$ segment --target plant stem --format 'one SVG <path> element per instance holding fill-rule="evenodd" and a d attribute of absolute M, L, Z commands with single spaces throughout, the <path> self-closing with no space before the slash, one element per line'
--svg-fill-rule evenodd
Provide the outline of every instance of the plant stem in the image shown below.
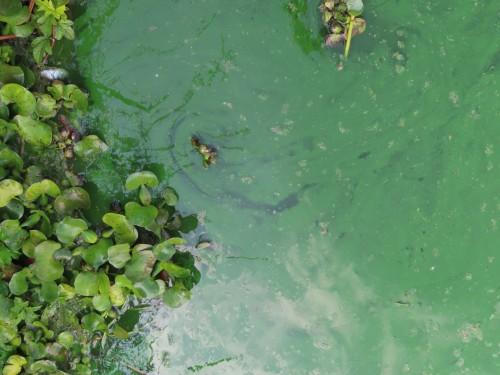
<path fill-rule="evenodd" d="M 350 48 L 351 44 L 352 35 L 354 23 L 355 16 L 350 16 L 349 23 L 349 25 L 347 37 L 345 49 L 345 58 L 348 58 Z"/>
<path fill-rule="evenodd" d="M 9 40 L 17 38 L 17 36 L 13 34 L 8 34 L 10 35 L 0 35 L 0 41 Z"/>
<path fill-rule="evenodd" d="M 36 0 L 30 0 L 29 6 L 28 10 L 29 8 L 29 14 L 31 15 L 33 11 Z"/>

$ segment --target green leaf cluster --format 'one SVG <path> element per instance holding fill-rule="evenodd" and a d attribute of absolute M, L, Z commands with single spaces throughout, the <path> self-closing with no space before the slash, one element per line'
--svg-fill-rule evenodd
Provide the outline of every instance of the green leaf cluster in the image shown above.
<path fill-rule="evenodd" d="M 108 337 L 127 338 L 139 320 L 142 299 L 160 298 L 170 307 L 178 307 L 190 298 L 192 289 L 201 279 L 193 256 L 187 249 L 183 234 L 195 230 L 198 224 L 196 215 L 183 215 L 175 209 L 179 196 L 172 187 L 160 188 L 160 181 L 152 171 L 139 171 L 129 176 L 124 183 L 129 199 L 121 210 L 107 212 L 99 223 L 91 223 L 85 216 L 85 211 L 91 207 L 91 197 L 73 171 L 73 154 L 82 161 L 94 161 L 109 148 L 97 135 L 81 135 L 78 117 L 88 109 L 88 96 L 76 85 L 50 79 L 50 75 L 36 74 L 52 51 L 54 41 L 73 38 L 72 23 L 67 17 L 68 0 L 37 0 L 31 14 L 26 2 L 15 0 L 0 0 L 0 24 L 4 35 L 12 34 L 23 41 L 0 45 L 0 367 L 3 375 L 32 374 L 91 374 L 90 363 L 93 348 Z M 54 163 L 46 164 L 47 155 L 56 155 Z"/>

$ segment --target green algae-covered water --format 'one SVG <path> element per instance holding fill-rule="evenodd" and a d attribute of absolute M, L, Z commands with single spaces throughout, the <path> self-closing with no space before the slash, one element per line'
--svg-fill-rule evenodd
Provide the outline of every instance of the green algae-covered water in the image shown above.
<path fill-rule="evenodd" d="M 143 168 L 154 170 L 179 191 L 185 211 L 201 213 L 205 233 L 197 233 L 214 241 L 214 248 L 197 251 L 204 276 L 189 304 L 175 311 L 156 305 L 142 324 L 141 333 L 130 341 L 113 346 L 101 361 L 99 374 L 132 374 L 130 366 L 150 374 L 251 375 L 343 375 L 460 374 L 489 375 L 500 373 L 500 149 L 500 2 L 493 0 L 424 1 L 366 0 L 367 33 L 354 40 L 349 61 L 337 71 L 339 51 L 322 49 L 317 1 L 211 0 L 91 1 L 77 23 L 79 33 L 78 62 L 94 103 L 91 127 L 111 145 L 112 154 L 88 168 L 90 186 L 100 193 L 103 208 L 128 173 Z M 189 141 L 194 133 L 219 149 L 218 164 L 205 170 Z"/>

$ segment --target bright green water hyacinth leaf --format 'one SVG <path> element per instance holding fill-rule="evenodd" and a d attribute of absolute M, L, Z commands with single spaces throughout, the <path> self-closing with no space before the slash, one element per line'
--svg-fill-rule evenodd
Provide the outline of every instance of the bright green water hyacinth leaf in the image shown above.
<path fill-rule="evenodd" d="M 155 280 L 149 277 L 144 280 L 136 283 L 135 282 L 134 286 L 139 293 L 141 298 L 154 298 L 162 294 L 165 290 L 165 283 L 161 280 Z"/>
<path fill-rule="evenodd" d="M 73 187 L 63 191 L 61 195 L 58 196 L 54 202 L 54 207 L 57 212 L 62 215 L 68 215 L 72 214 L 75 210 L 80 209 L 86 209 L 90 208 L 90 199 L 89 195 L 83 188 L 77 187 Z"/>
<path fill-rule="evenodd" d="M 75 279 L 74 285 L 76 293 L 83 296 L 96 296 L 99 292 L 99 278 L 97 273 L 91 272 L 84 272 L 77 275 Z"/>
<path fill-rule="evenodd" d="M 51 127 L 47 124 L 37 120 L 32 119 L 31 117 L 18 115 L 14 118 L 14 122 L 18 125 L 18 131 L 22 139 L 29 144 L 36 146 L 49 146 L 52 142 L 52 131 Z"/>
<path fill-rule="evenodd" d="M 16 104 L 16 113 L 23 116 L 28 116 L 32 115 L 35 110 L 36 106 L 36 100 L 33 94 L 28 90 L 22 86 L 16 83 L 9 83 L 0 88 L 0 101 L 4 104 Z"/>
<path fill-rule="evenodd" d="M 25 357 L 18 355 L 11 355 L 7 360 L 6 366 L 3 369 L 2 375 L 15 375 L 20 374 L 24 366 L 28 363 Z"/>
<path fill-rule="evenodd" d="M 18 182 L 14 180 L 10 179 L 6 179 L 1 181 L 0 182 L 0 208 L 6 206 L 11 200 L 17 196 L 21 195 L 23 193 L 23 189 L 22 185 Z"/>
<path fill-rule="evenodd" d="M 160 264 L 160 268 L 167 272 L 170 275 L 176 278 L 186 278 L 190 276 L 191 274 L 191 270 L 182 267 L 175 264 L 171 262 L 161 262 Z"/>
<path fill-rule="evenodd" d="M 65 217 L 63 220 L 55 224 L 55 232 L 58 239 L 61 243 L 68 244 L 73 243 L 78 236 L 84 231 L 88 229 L 87 223 L 83 219 L 69 217 Z"/>
<path fill-rule="evenodd" d="M 103 216 L 102 221 L 113 229 L 115 237 L 116 243 L 132 243 L 136 241 L 138 237 L 137 229 L 128 221 L 126 217 L 120 214 L 112 213 L 108 213 Z"/>
<path fill-rule="evenodd" d="M 172 257 L 176 252 L 176 250 L 173 244 L 169 243 L 168 241 L 164 241 L 154 246 L 153 251 L 153 252 L 158 260 L 163 261 L 167 261 L 171 259 Z"/>
<path fill-rule="evenodd" d="M 158 179 L 154 173 L 149 171 L 142 171 L 131 174 L 126 181 L 125 186 L 128 191 L 132 191 L 137 189 L 141 186 L 147 186 L 152 188 L 156 187 L 159 183 Z"/>
<path fill-rule="evenodd" d="M 44 119 L 52 118 L 56 115 L 58 108 L 56 100 L 51 96 L 47 94 L 42 94 L 37 98 L 36 111 L 38 116 Z"/>
<path fill-rule="evenodd" d="M 12 276 L 10 281 L 9 284 L 9 288 L 11 293 L 17 296 L 19 296 L 27 292 L 28 288 L 27 274 L 25 271 L 28 269 L 24 269 L 24 270 L 16 273 Z"/>
<path fill-rule="evenodd" d="M 104 330 L 106 329 L 106 325 L 103 317 L 100 315 L 96 313 L 92 313 L 85 315 L 82 319 L 82 324 L 83 328 L 91 332 L 100 331 L 100 330 Z"/>
<path fill-rule="evenodd" d="M 75 154 L 81 158 L 86 159 L 91 159 L 97 155 L 104 152 L 108 151 L 108 146 L 101 139 L 95 135 L 89 135 L 84 137 L 78 142 L 74 146 Z"/>
<path fill-rule="evenodd" d="M 24 84 L 24 71 L 18 66 L 13 66 L 6 64 L 0 64 L 0 86 L 10 83 L 16 83 L 21 85 Z"/>
<path fill-rule="evenodd" d="M 107 249 L 108 259 L 109 263 L 114 267 L 118 269 L 122 269 L 131 258 L 130 251 L 130 244 L 119 244 L 110 247 Z"/>
<path fill-rule="evenodd" d="M 94 307 L 97 311 L 102 312 L 110 310 L 112 306 L 110 299 L 108 296 L 100 295 L 98 295 L 93 297 L 92 302 Z"/>
<path fill-rule="evenodd" d="M 23 161 L 21 157 L 14 151 L 7 147 L 2 147 L 0 144 L 0 167 L 6 168 L 10 168 L 19 170 L 23 168 Z"/>
<path fill-rule="evenodd" d="M 75 339 L 72 333 L 68 331 L 64 331 L 66 332 L 61 332 L 57 337 L 57 342 L 61 345 L 67 349 L 69 349 L 73 346 Z"/>
<path fill-rule="evenodd" d="M 171 188 L 172 187 L 168 187 L 163 191 L 162 196 L 166 204 L 170 206 L 175 206 L 178 202 L 179 198 L 178 194 L 175 189 Z"/>
<path fill-rule="evenodd" d="M 95 244 L 90 246 L 82 251 L 82 257 L 86 263 L 90 265 L 95 269 L 99 268 L 102 265 L 108 260 L 108 249 L 112 246 L 113 242 L 108 239 L 101 239 Z"/>
<path fill-rule="evenodd" d="M 109 296 L 111 302 L 113 306 L 118 307 L 122 306 L 125 302 L 126 300 L 125 295 L 123 289 L 119 286 L 115 284 L 116 285 L 114 285 L 110 287 Z"/>
<path fill-rule="evenodd" d="M 125 206 L 125 213 L 128 220 L 134 225 L 142 227 L 147 227 L 152 224 L 155 220 L 158 214 L 158 209 L 153 206 L 148 206 L 144 207 L 136 202 L 128 202 Z"/>
<path fill-rule="evenodd" d="M 125 276 L 133 282 L 138 282 L 143 280 L 149 277 L 153 269 L 156 259 L 152 251 L 147 250 L 133 254 L 132 259 L 127 264 L 125 270 Z"/>
<path fill-rule="evenodd" d="M 0 225 L 0 240 L 11 250 L 16 251 L 21 249 L 23 242 L 27 239 L 29 235 L 27 231 L 22 228 L 18 220 L 4 220 Z"/>
<path fill-rule="evenodd" d="M 62 247 L 59 243 L 52 241 L 45 241 L 35 246 L 34 257 L 35 257 L 34 270 L 35 275 L 43 282 L 55 281 L 61 278 L 64 271 L 64 267 L 59 262 L 54 259 L 54 253 Z"/>
<path fill-rule="evenodd" d="M 191 292 L 185 288 L 183 284 L 179 282 L 176 282 L 173 287 L 169 288 L 164 292 L 163 297 L 163 302 L 168 306 L 173 308 L 177 308 L 181 306 L 186 302 L 190 300 L 191 296 Z"/>
<path fill-rule="evenodd" d="M 54 198 L 61 194 L 59 187 L 53 181 L 48 179 L 44 179 L 43 181 L 37 182 L 33 184 L 26 190 L 25 194 L 25 198 L 29 201 L 34 201 L 43 195 L 47 195 Z"/>
<path fill-rule="evenodd" d="M 54 302 L 57 298 L 59 293 L 59 289 L 57 284 L 53 281 L 49 281 L 41 284 L 40 295 L 45 302 L 49 303 Z"/>

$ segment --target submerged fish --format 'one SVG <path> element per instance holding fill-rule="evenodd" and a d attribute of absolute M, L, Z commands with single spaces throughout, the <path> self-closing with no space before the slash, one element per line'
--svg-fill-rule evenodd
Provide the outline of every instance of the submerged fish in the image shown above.
<path fill-rule="evenodd" d="M 66 79 L 69 75 L 68 71 L 62 68 L 52 67 L 50 68 L 46 68 L 41 71 L 40 74 L 43 78 L 50 80 L 62 80 Z"/>

